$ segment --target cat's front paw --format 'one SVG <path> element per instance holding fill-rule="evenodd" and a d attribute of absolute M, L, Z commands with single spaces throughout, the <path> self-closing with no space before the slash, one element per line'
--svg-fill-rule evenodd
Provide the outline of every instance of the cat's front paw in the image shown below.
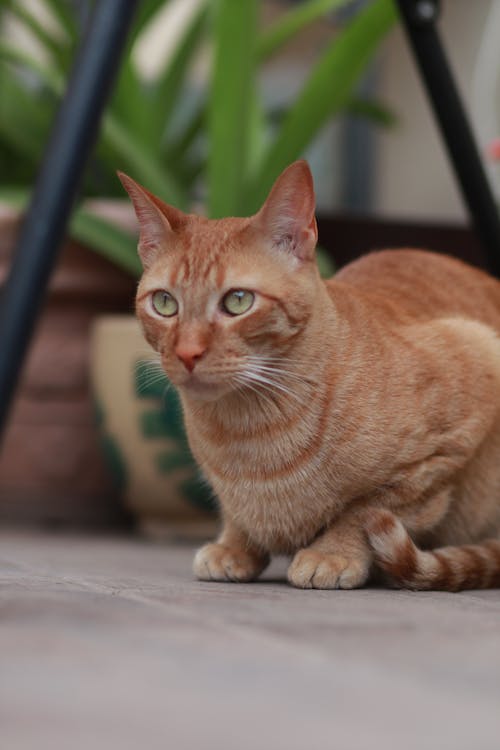
<path fill-rule="evenodd" d="M 303 549 L 296 553 L 287 573 L 288 581 L 294 586 L 300 588 L 333 589 L 350 589 L 360 587 L 367 581 L 369 574 L 369 566 L 365 560 L 359 559 L 348 559 L 338 555 L 324 553 L 308 549 Z"/>
<path fill-rule="evenodd" d="M 195 556 L 193 564 L 193 572 L 198 579 L 208 581 L 248 582 L 257 578 L 269 562 L 269 558 L 265 555 L 260 555 L 243 549 L 231 548 L 221 544 L 213 543 L 200 548 Z"/>

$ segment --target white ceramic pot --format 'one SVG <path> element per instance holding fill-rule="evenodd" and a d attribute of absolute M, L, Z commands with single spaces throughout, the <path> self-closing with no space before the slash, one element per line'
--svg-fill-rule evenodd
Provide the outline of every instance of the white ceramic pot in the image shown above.
<path fill-rule="evenodd" d="M 91 375 L 105 454 L 122 489 L 127 506 L 137 517 L 140 527 L 150 535 L 161 536 L 184 529 L 187 523 L 193 531 L 195 522 L 202 535 L 212 533 L 214 513 L 210 489 L 202 479 L 190 453 L 183 428 L 181 408 L 178 396 L 155 361 L 155 355 L 144 339 L 136 319 L 130 316 L 104 316 L 94 322 L 91 340 Z"/>

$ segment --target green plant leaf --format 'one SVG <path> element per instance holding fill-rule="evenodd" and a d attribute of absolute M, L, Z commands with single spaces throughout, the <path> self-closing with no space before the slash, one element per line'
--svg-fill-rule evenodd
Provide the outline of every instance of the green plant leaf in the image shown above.
<path fill-rule="evenodd" d="M 180 95 L 195 54 L 204 38 L 204 34 L 207 28 L 208 10 L 206 3 L 203 3 L 193 16 L 180 39 L 172 56 L 163 70 L 158 75 L 153 84 L 152 94 L 157 104 L 155 108 L 156 133 L 158 138 L 162 137 L 165 127 L 169 127 L 170 121 L 175 109 L 178 105 Z"/>
<path fill-rule="evenodd" d="M 36 160 L 31 160 L 24 154 L 22 155 L 16 151 L 12 144 L 7 142 L 0 130 L 0 175 L 4 175 L 4 179 L 8 179 L 10 184 L 14 186 L 24 186 L 33 182 L 36 171 Z"/>
<path fill-rule="evenodd" d="M 157 135 L 154 130 L 154 120 L 156 116 L 156 108 L 154 100 L 149 94 L 148 87 L 141 78 L 131 56 L 125 56 L 120 67 L 118 78 L 115 86 L 108 110 L 110 116 L 126 124 L 126 128 L 134 133 L 136 138 L 144 146 L 156 142 Z"/>
<path fill-rule="evenodd" d="M 26 6 L 11 0 L 7 6 L 7 13 L 17 19 L 20 24 L 31 33 L 34 38 L 38 41 L 46 52 L 58 63 L 62 63 L 68 57 L 64 55 L 63 49 L 68 43 L 60 36 L 55 35 L 30 12 Z"/>
<path fill-rule="evenodd" d="M 397 124 L 398 118 L 392 109 L 388 106 L 378 101 L 369 98 L 353 97 L 346 104 L 346 113 L 352 116 L 358 116 L 371 121 L 379 125 L 386 127 L 392 127 Z"/>
<path fill-rule="evenodd" d="M 187 197 L 172 175 L 159 162 L 152 151 L 137 138 L 136 133 L 109 111 L 103 116 L 100 139 L 108 154 L 112 154 L 113 168 L 119 167 L 133 172 L 135 178 L 145 183 L 148 188 L 166 200 L 181 208 L 187 207 Z M 57 97 L 61 95 L 64 85 L 64 81 L 57 71 L 40 63 L 24 53 L 0 42 L 0 57 L 22 65 L 37 75 L 42 83 Z M 8 123 L 0 111 L 0 131 L 2 127 L 2 120 L 7 128 Z M 15 97 L 11 97 L 12 109 L 16 108 Z M 44 140 L 37 142 L 39 152 Z M 24 128 L 18 123 L 12 137 L 16 134 L 18 127 Z M 8 84 L 12 82 L 12 77 L 6 79 Z M 32 130 L 26 128 L 30 136 Z"/>
<path fill-rule="evenodd" d="M 134 17 L 133 23 L 129 33 L 128 47 L 131 47 L 150 22 L 152 22 L 156 13 L 163 9 L 165 7 L 167 0 L 142 0 L 138 4 Z"/>
<path fill-rule="evenodd" d="M 26 53 L 20 48 L 12 46 L 0 40 L 0 59 L 18 66 L 23 67 L 29 70 L 37 76 L 41 82 L 55 94 L 60 96 L 64 88 L 64 77 L 53 67 L 41 63 L 37 60 Z"/>
<path fill-rule="evenodd" d="M 214 4 L 214 34 L 215 49 L 208 117 L 208 214 L 213 217 L 238 214 L 241 198 L 241 187 L 244 181 L 245 162 L 249 139 L 248 117 L 253 96 L 257 13 L 258 6 L 255 0 L 218 0 Z"/>
<path fill-rule="evenodd" d="M 161 132 L 156 129 L 158 114 L 159 103 L 153 92 L 151 83 L 142 77 L 132 54 L 134 46 L 148 25 L 154 22 L 155 15 L 166 7 L 166 0 L 142 0 L 136 9 L 119 70 L 118 76 L 108 110 L 111 115 L 126 124 L 127 129 L 133 132 L 138 141 L 151 151 L 151 144 L 160 145 Z"/>
<path fill-rule="evenodd" d="M 316 18 L 345 4 L 349 0 L 303 0 L 261 35 L 257 29 L 258 0 L 200 0 L 201 6 L 185 29 L 173 56 L 153 86 L 145 81 L 129 56 L 125 57 L 114 95 L 102 122 L 99 142 L 89 170 L 84 189 L 109 195 L 121 189 L 113 174 L 117 167 L 124 169 L 164 199 L 187 210 L 201 170 L 206 182 L 210 216 L 253 212 L 278 172 L 301 153 L 329 117 L 342 108 L 384 124 L 390 121 L 382 105 L 353 98 L 354 85 L 389 23 L 390 0 L 372 0 L 324 53 L 298 97 L 280 123 L 274 139 L 270 140 L 269 116 L 263 110 L 257 89 L 257 65 Z M 65 86 L 66 69 L 81 34 L 77 4 L 66 0 L 37 0 L 51 12 L 61 29 L 61 35 L 39 25 L 26 4 L 17 15 L 47 49 L 53 48 L 52 64 L 42 65 L 4 38 L 0 45 L 0 166 L 11 184 L 29 184 L 31 170 L 35 173 L 57 106 Z M 104 220 L 77 210 L 71 232 L 132 273 L 141 271 L 135 250 L 135 240 Z M 188 70 L 200 44 L 204 41 L 206 9 L 210 9 L 215 53 L 210 94 L 193 108 L 185 92 Z M 158 12 L 162 12 L 167 0 L 140 0 L 127 44 L 128 52 Z M 65 50 L 69 60 L 56 64 L 52 38 Z M 22 168 L 15 169 L 16 157 Z"/>
<path fill-rule="evenodd" d="M 374 99 L 363 97 L 355 96 L 347 100 L 344 109 L 345 113 L 349 115 L 364 118 L 384 127 L 392 127 L 398 122 L 398 118 L 393 110 L 388 106 Z M 279 126 L 286 116 L 288 110 L 286 106 L 282 105 L 273 109 L 268 112 L 268 116 L 275 126 Z"/>
<path fill-rule="evenodd" d="M 316 261 L 322 278 L 330 278 L 334 274 L 336 269 L 335 264 L 331 255 L 322 247 L 318 245 L 316 249 Z"/>
<path fill-rule="evenodd" d="M 299 4 L 280 18 L 262 33 L 258 46 L 258 58 L 267 59 L 275 53 L 305 27 L 328 13 L 347 5 L 354 0 L 308 0 Z"/>
<path fill-rule="evenodd" d="M 0 203 L 5 203 L 21 211 L 25 209 L 30 195 L 30 191 L 24 188 L 19 188 L 14 186 L 2 185 L 0 188 Z"/>
<path fill-rule="evenodd" d="M 286 117 L 275 139 L 262 161 L 262 167 L 249 189 L 248 202 L 254 211 L 260 207 L 275 179 L 284 168 L 301 154 L 328 119 L 346 105 L 356 84 L 379 43 L 395 21 L 396 15 L 392 0 L 375 0 L 358 13 L 351 23 L 344 29 L 327 49 L 313 69 L 302 90 L 296 98 Z"/>
<path fill-rule="evenodd" d="M 101 138 L 116 155 L 114 161 L 115 167 L 131 172 L 134 178 L 141 182 L 150 190 L 160 197 L 182 209 L 187 209 L 188 200 L 180 185 L 176 182 L 172 173 L 168 172 L 156 157 L 154 152 L 140 142 L 133 131 L 129 129 L 109 113 L 104 116 L 101 131 Z"/>
<path fill-rule="evenodd" d="M 265 59 L 275 53 L 288 41 L 306 26 L 328 12 L 348 4 L 351 0 L 311 0 L 303 3 L 288 13 L 262 34 L 256 50 L 258 58 Z M 264 148 L 264 136 L 266 116 L 255 90 L 249 105 L 248 123 L 249 127 L 249 154 L 247 160 L 249 175 L 256 169 Z M 167 145 L 165 151 L 165 164 L 171 162 L 173 158 L 181 156 L 186 152 L 202 131 L 206 121 L 206 101 L 202 100 L 191 116 L 183 131 L 179 136 L 169 139 L 167 134 Z M 244 202 L 240 204 L 240 211 L 246 212 Z M 178 46 L 182 50 L 182 43 Z M 187 33 L 192 33 L 190 28 Z"/>
<path fill-rule="evenodd" d="M 95 250 L 119 267 L 137 277 L 142 274 L 142 267 L 137 252 L 137 238 L 109 221 L 95 215 L 84 208 L 79 208 L 74 212 L 69 225 L 69 232 L 72 237 Z"/>
<path fill-rule="evenodd" d="M 250 97 L 247 120 L 248 135 L 247 140 L 247 153 L 243 168 L 243 174 L 246 180 L 250 179 L 254 175 L 260 164 L 264 153 L 267 126 L 266 121 L 266 116 L 260 96 L 255 85 L 250 93 Z M 247 210 L 245 203 L 244 192 L 242 188 L 238 208 L 241 213 L 245 214 Z"/>
<path fill-rule="evenodd" d="M 25 160 L 34 165 L 39 161 L 42 145 L 46 140 L 54 110 L 54 100 L 35 91 L 31 91 L 24 85 L 16 79 L 8 65 L 0 65 L 0 138 Z M 0 48 L 0 59 L 3 54 Z"/>
<path fill-rule="evenodd" d="M 325 14 L 348 5 L 353 0 L 308 0 L 287 13 L 262 34 L 258 42 L 257 53 L 258 58 L 263 60 L 276 53 L 279 49 L 304 28 Z M 267 123 L 272 113 L 265 114 L 255 92 L 248 103 L 248 155 L 246 159 L 246 166 L 241 172 L 251 179 L 264 155 Z M 180 135 L 168 140 L 165 150 L 165 164 L 172 164 L 175 160 L 182 161 L 188 151 L 203 131 L 206 121 L 206 101 L 201 101 L 189 119 Z M 346 104 L 346 109 L 354 114 L 366 117 L 382 125 L 390 125 L 394 122 L 390 112 L 375 102 L 363 102 L 356 98 Z M 240 213 L 250 213 L 255 207 L 255 202 L 248 199 L 248 195 L 244 191 L 242 198 L 238 200 Z M 276 121 L 282 120 L 288 109 L 284 109 L 275 116 Z"/>
<path fill-rule="evenodd" d="M 44 0 L 45 5 L 49 8 L 53 16 L 71 39 L 75 39 L 78 35 L 77 20 L 75 12 L 72 10 L 71 5 L 67 0 Z"/>
<path fill-rule="evenodd" d="M 202 131 L 206 120 L 206 100 L 201 100 L 191 114 L 182 131 L 167 142 L 164 149 L 165 158 L 168 164 L 168 159 L 182 159 L 192 146 Z"/>

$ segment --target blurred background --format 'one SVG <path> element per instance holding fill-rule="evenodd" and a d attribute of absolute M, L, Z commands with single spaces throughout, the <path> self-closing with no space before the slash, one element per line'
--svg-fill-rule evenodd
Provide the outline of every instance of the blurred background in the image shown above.
<path fill-rule="evenodd" d="M 155 366 L 132 316 L 134 291 L 140 268 L 135 249 L 135 221 L 114 171 L 122 169 L 169 203 L 212 216 L 247 215 L 257 210 L 275 178 L 288 163 L 303 156 L 309 160 L 315 179 L 324 272 L 377 245 L 422 244 L 453 253 L 457 247 L 472 261 L 477 248 L 455 181 L 391 0 L 354 1 L 338 0 L 141 0 L 114 91 L 107 110 L 22 379 L 0 458 L 0 520 L 18 523 L 96 528 L 134 526 L 158 537 L 190 527 L 202 536 L 213 523 L 212 500 L 190 460 L 176 398 Z M 92 11 L 92 2 L 83 0 L 2 0 L 0 16 L 0 281 L 6 278 L 18 229 L 75 53 Z M 499 189 L 497 161 L 500 3 L 496 0 L 455 0 L 444 4 L 440 30 L 496 195 Z"/>

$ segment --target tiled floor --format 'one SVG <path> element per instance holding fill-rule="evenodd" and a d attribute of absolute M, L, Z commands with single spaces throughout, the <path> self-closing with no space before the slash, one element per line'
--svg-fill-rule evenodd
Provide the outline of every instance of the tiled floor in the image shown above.
<path fill-rule="evenodd" d="M 283 583 L 284 562 L 278 561 L 260 584 L 245 585 L 195 583 L 190 574 L 191 548 L 148 544 L 139 540 L 4 532 L 0 536 L 0 747 L 6 750 L 212 750 L 380 750 L 498 750 L 500 746 L 500 591 L 453 594 L 419 594 L 371 589 L 352 592 L 296 591 Z"/>

